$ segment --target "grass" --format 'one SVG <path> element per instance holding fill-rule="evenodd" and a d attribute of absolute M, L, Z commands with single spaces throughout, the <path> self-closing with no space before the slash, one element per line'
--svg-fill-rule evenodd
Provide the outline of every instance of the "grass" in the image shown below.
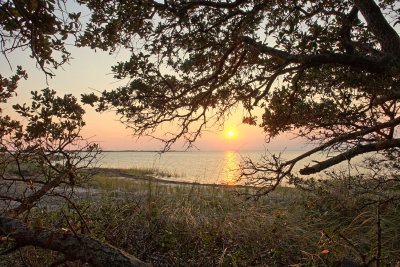
<path fill-rule="evenodd" d="M 103 193 L 84 197 L 78 203 L 83 212 L 91 235 L 122 249 L 155 266 L 341 266 L 343 259 L 359 262 L 358 258 L 348 245 L 341 243 L 334 231 L 345 229 L 341 232 L 362 251 L 373 254 L 374 244 L 373 235 L 374 223 L 373 219 L 359 221 L 363 229 L 356 225 L 349 224 L 343 219 L 358 215 L 353 213 L 343 205 L 350 205 L 351 201 L 336 203 L 338 194 L 342 194 L 331 186 L 320 195 L 312 195 L 294 188 L 280 187 L 270 195 L 257 201 L 249 201 L 239 195 L 251 193 L 252 188 L 225 186 L 199 185 L 179 183 L 173 184 L 151 178 L 152 170 L 127 170 L 101 169 L 87 186 Z M 84 229 L 77 213 L 65 206 L 59 210 L 50 212 L 38 211 L 32 214 L 32 222 L 47 227 Z M 392 263 L 399 259 L 394 252 L 400 247 L 395 237 L 399 218 L 396 209 L 400 208 L 396 205 L 394 210 L 390 209 L 383 215 L 385 231 L 382 233 L 386 241 L 390 237 L 389 249 L 384 251 Z M 22 254 L 31 266 L 41 266 L 57 255 L 32 248 L 22 250 Z M 333 235 L 328 238 L 323 231 Z M 82 266 L 78 263 L 69 266 Z M 365 235 L 358 234 L 362 230 Z"/>
<path fill-rule="evenodd" d="M 131 168 L 123 170 L 128 174 L 130 175 L 143 176 L 163 177 L 170 178 L 172 177 L 177 178 L 182 177 L 182 175 L 177 173 L 178 172 L 172 172 L 165 170 L 164 170 L 157 168 Z"/>
<path fill-rule="evenodd" d="M 302 236 L 304 230 L 297 226 L 298 217 L 288 216 L 295 214 L 302 216 L 297 207 L 302 195 L 298 190 L 291 188 L 279 188 L 270 196 L 259 201 L 246 201 L 240 194 L 250 193 L 251 188 L 238 188 L 230 186 L 197 185 L 185 184 L 168 184 L 152 179 L 144 180 L 122 179 L 117 176 L 111 177 L 100 172 L 93 179 L 91 186 L 107 192 L 94 202 L 88 199 L 92 204 L 86 210 L 86 217 L 94 236 L 123 249 L 145 261 L 157 266 L 244 266 L 255 265 L 286 266 L 292 262 L 307 262 L 300 248 L 305 246 L 310 254 L 318 253 L 318 233 L 310 234 L 311 238 L 306 238 Z M 57 227 L 68 227 L 68 225 L 60 225 Z"/>

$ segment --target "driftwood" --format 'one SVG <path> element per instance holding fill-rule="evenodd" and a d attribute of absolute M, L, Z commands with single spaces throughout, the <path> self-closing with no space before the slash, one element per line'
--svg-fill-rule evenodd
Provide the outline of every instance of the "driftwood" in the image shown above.
<path fill-rule="evenodd" d="M 29 228 L 26 224 L 19 220 L 0 215 L 0 234 L 15 242 L 16 247 L 33 246 L 60 252 L 64 254 L 67 260 L 80 260 L 95 266 L 104 267 L 139 267 L 148 265 L 133 256 L 128 254 L 117 248 L 88 236 L 74 233 L 69 231 L 51 230 L 41 228 L 37 229 Z"/>

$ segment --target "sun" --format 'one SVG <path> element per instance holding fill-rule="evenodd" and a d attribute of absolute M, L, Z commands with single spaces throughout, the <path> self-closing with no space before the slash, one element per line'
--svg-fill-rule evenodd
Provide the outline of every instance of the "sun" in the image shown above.
<path fill-rule="evenodd" d="M 234 138 L 236 134 L 234 130 L 230 130 L 226 131 L 226 137 L 229 139 L 233 139 Z"/>

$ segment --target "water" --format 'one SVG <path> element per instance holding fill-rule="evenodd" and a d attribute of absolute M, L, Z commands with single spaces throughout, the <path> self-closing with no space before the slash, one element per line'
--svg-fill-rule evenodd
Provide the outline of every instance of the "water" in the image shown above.
<path fill-rule="evenodd" d="M 176 181 L 195 182 L 213 184 L 233 184 L 236 180 L 239 174 L 239 165 L 242 160 L 247 157 L 253 160 L 258 160 L 266 153 L 263 151 L 238 152 L 230 151 L 206 152 L 198 151 L 193 152 L 169 152 L 162 154 L 155 152 L 103 152 L 99 162 L 99 167 L 116 168 L 152 168 L 168 172 L 173 177 L 159 177 L 165 179 L 170 179 Z M 295 172 L 306 165 L 317 159 L 321 155 L 316 155 L 300 162 L 294 169 Z M 291 159 L 304 153 L 306 151 L 287 151 L 283 153 L 284 159 Z M 270 152 L 273 153 L 280 153 L 278 152 Z"/>

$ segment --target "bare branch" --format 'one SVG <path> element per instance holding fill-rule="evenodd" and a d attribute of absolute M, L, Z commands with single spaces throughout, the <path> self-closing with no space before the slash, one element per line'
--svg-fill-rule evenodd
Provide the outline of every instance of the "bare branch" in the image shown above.
<path fill-rule="evenodd" d="M 349 160 L 358 155 L 370 152 L 383 150 L 393 148 L 400 147 L 400 139 L 390 139 L 392 140 L 387 140 L 380 142 L 373 143 L 362 145 L 357 146 L 345 152 L 319 163 L 312 166 L 307 167 L 300 170 L 300 174 L 305 175 L 313 174 L 319 172 L 339 163 L 346 160 Z"/>
<path fill-rule="evenodd" d="M 366 129 L 341 135 L 326 142 L 322 145 L 310 150 L 295 158 L 291 160 L 286 162 L 287 165 L 297 162 L 309 156 L 325 149 L 333 145 L 352 139 L 372 133 L 379 130 L 392 127 L 400 124 L 400 117 L 398 117 L 390 121 L 381 124 L 375 125 L 377 126 L 366 128 Z"/>

